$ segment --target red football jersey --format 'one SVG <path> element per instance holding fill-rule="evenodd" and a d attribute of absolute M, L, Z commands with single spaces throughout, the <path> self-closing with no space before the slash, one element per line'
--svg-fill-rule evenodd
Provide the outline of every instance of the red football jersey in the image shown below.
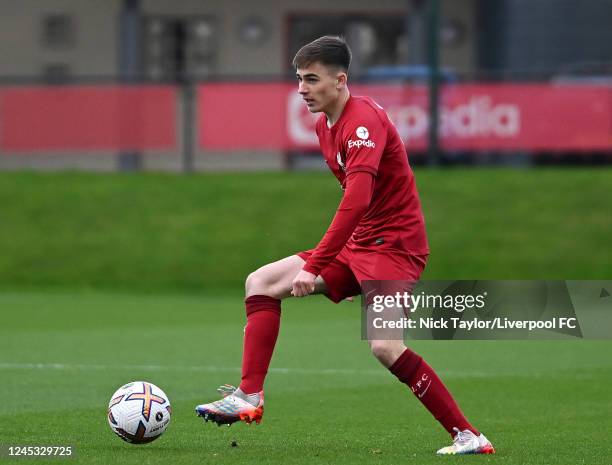
<path fill-rule="evenodd" d="M 405 147 L 395 127 L 382 107 L 368 97 L 358 97 L 350 96 L 339 119 L 330 129 L 327 125 L 327 118 L 324 113 L 317 121 L 316 132 L 326 162 L 344 189 L 346 185 L 346 176 L 354 172 L 367 172 L 375 177 L 370 203 L 345 245 L 354 249 L 386 250 L 393 249 L 417 255 L 427 255 L 429 251 L 421 206 L 413 173 L 409 164 Z M 313 254 L 303 269 L 318 272 L 326 263 L 317 262 L 317 257 L 326 254 L 319 248 L 330 246 L 322 241 Z"/>

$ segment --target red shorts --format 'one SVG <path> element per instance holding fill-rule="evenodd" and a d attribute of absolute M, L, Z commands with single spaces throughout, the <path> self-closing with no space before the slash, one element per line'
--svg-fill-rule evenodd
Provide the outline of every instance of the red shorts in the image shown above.
<path fill-rule="evenodd" d="M 360 283 L 365 280 L 379 280 L 418 281 L 426 265 L 427 255 L 415 255 L 396 250 L 387 250 L 355 249 L 344 247 L 331 263 L 319 273 L 326 284 L 327 290 L 326 296 L 331 300 L 337 303 L 348 297 L 361 294 Z M 296 254 L 306 262 L 315 249 L 311 249 Z"/>

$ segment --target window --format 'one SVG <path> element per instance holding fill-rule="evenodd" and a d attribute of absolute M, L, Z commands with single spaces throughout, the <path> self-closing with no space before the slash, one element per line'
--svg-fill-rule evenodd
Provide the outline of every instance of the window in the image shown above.
<path fill-rule="evenodd" d="M 406 19 L 404 14 L 384 14 L 360 15 L 297 15 L 289 17 L 289 56 L 287 60 L 288 70 L 292 75 L 291 61 L 298 49 L 303 45 L 323 35 L 343 35 L 350 44 L 353 53 L 352 74 L 358 76 L 369 67 L 383 65 L 397 65 L 406 63 Z"/>
<path fill-rule="evenodd" d="M 76 34 L 74 22 L 72 16 L 62 13 L 53 13 L 45 15 L 42 19 L 42 29 L 41 40 L 44 47 L 51 49 L 67 49 L 73 47 L 76 41 Z"/>
<path fill-rule="evenodd" d="M 216 66 L 217 48 L 216 38 L 218 33 L 215 20 L 211 17 L 180 18 L 172 17 L 149 17 L 145 19 L 143 33 L 143 62 L 145 75 L 150 79 L 154 80 L 173 81 L 188 78 L 203 78 L 213 74 Z"/>
<path fill-rule="evenodd" d="M 49 83 L 60 83 L 65 82 L 69 80 L 71 76 L 71 70 L 70 66 L 66 63 L 48 63 L 43 66 L 42 72 L 42 76 L 45 81 Z"/>

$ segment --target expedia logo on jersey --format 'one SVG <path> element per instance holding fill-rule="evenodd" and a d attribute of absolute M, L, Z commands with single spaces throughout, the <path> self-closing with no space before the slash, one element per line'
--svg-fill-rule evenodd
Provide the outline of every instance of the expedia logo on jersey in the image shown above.
<path fill-rule="evenodd" d="M 361 140 L 348 140 L 348 149 L 354 148 L 359 148 L 364 147 L 373 148 L 377 145 L 372 141 L 368 140 L 369 134 L 368 128 L 361 126 L 356 129 L 356 136 Z"/>
<path fill-rule="evenodd" d="M 374 148 L 376 146 L 374 142 L 370 140 L 360 140 L 356 141 L 350 140 L 348 142 L 348 148 L 350 149 L 353 147 L 359 148 L 362 147 Z"/>

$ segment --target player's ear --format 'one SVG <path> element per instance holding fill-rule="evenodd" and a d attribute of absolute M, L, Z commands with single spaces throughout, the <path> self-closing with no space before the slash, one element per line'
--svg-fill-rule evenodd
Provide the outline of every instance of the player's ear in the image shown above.
<path fill-rule="evenodd" d="M 337 74 L 336 79 L 336 86 L 338 90 L 339 90 L 346 86 L 347 82 L 347 75 L 345 72 L 341 72 Z"/>

